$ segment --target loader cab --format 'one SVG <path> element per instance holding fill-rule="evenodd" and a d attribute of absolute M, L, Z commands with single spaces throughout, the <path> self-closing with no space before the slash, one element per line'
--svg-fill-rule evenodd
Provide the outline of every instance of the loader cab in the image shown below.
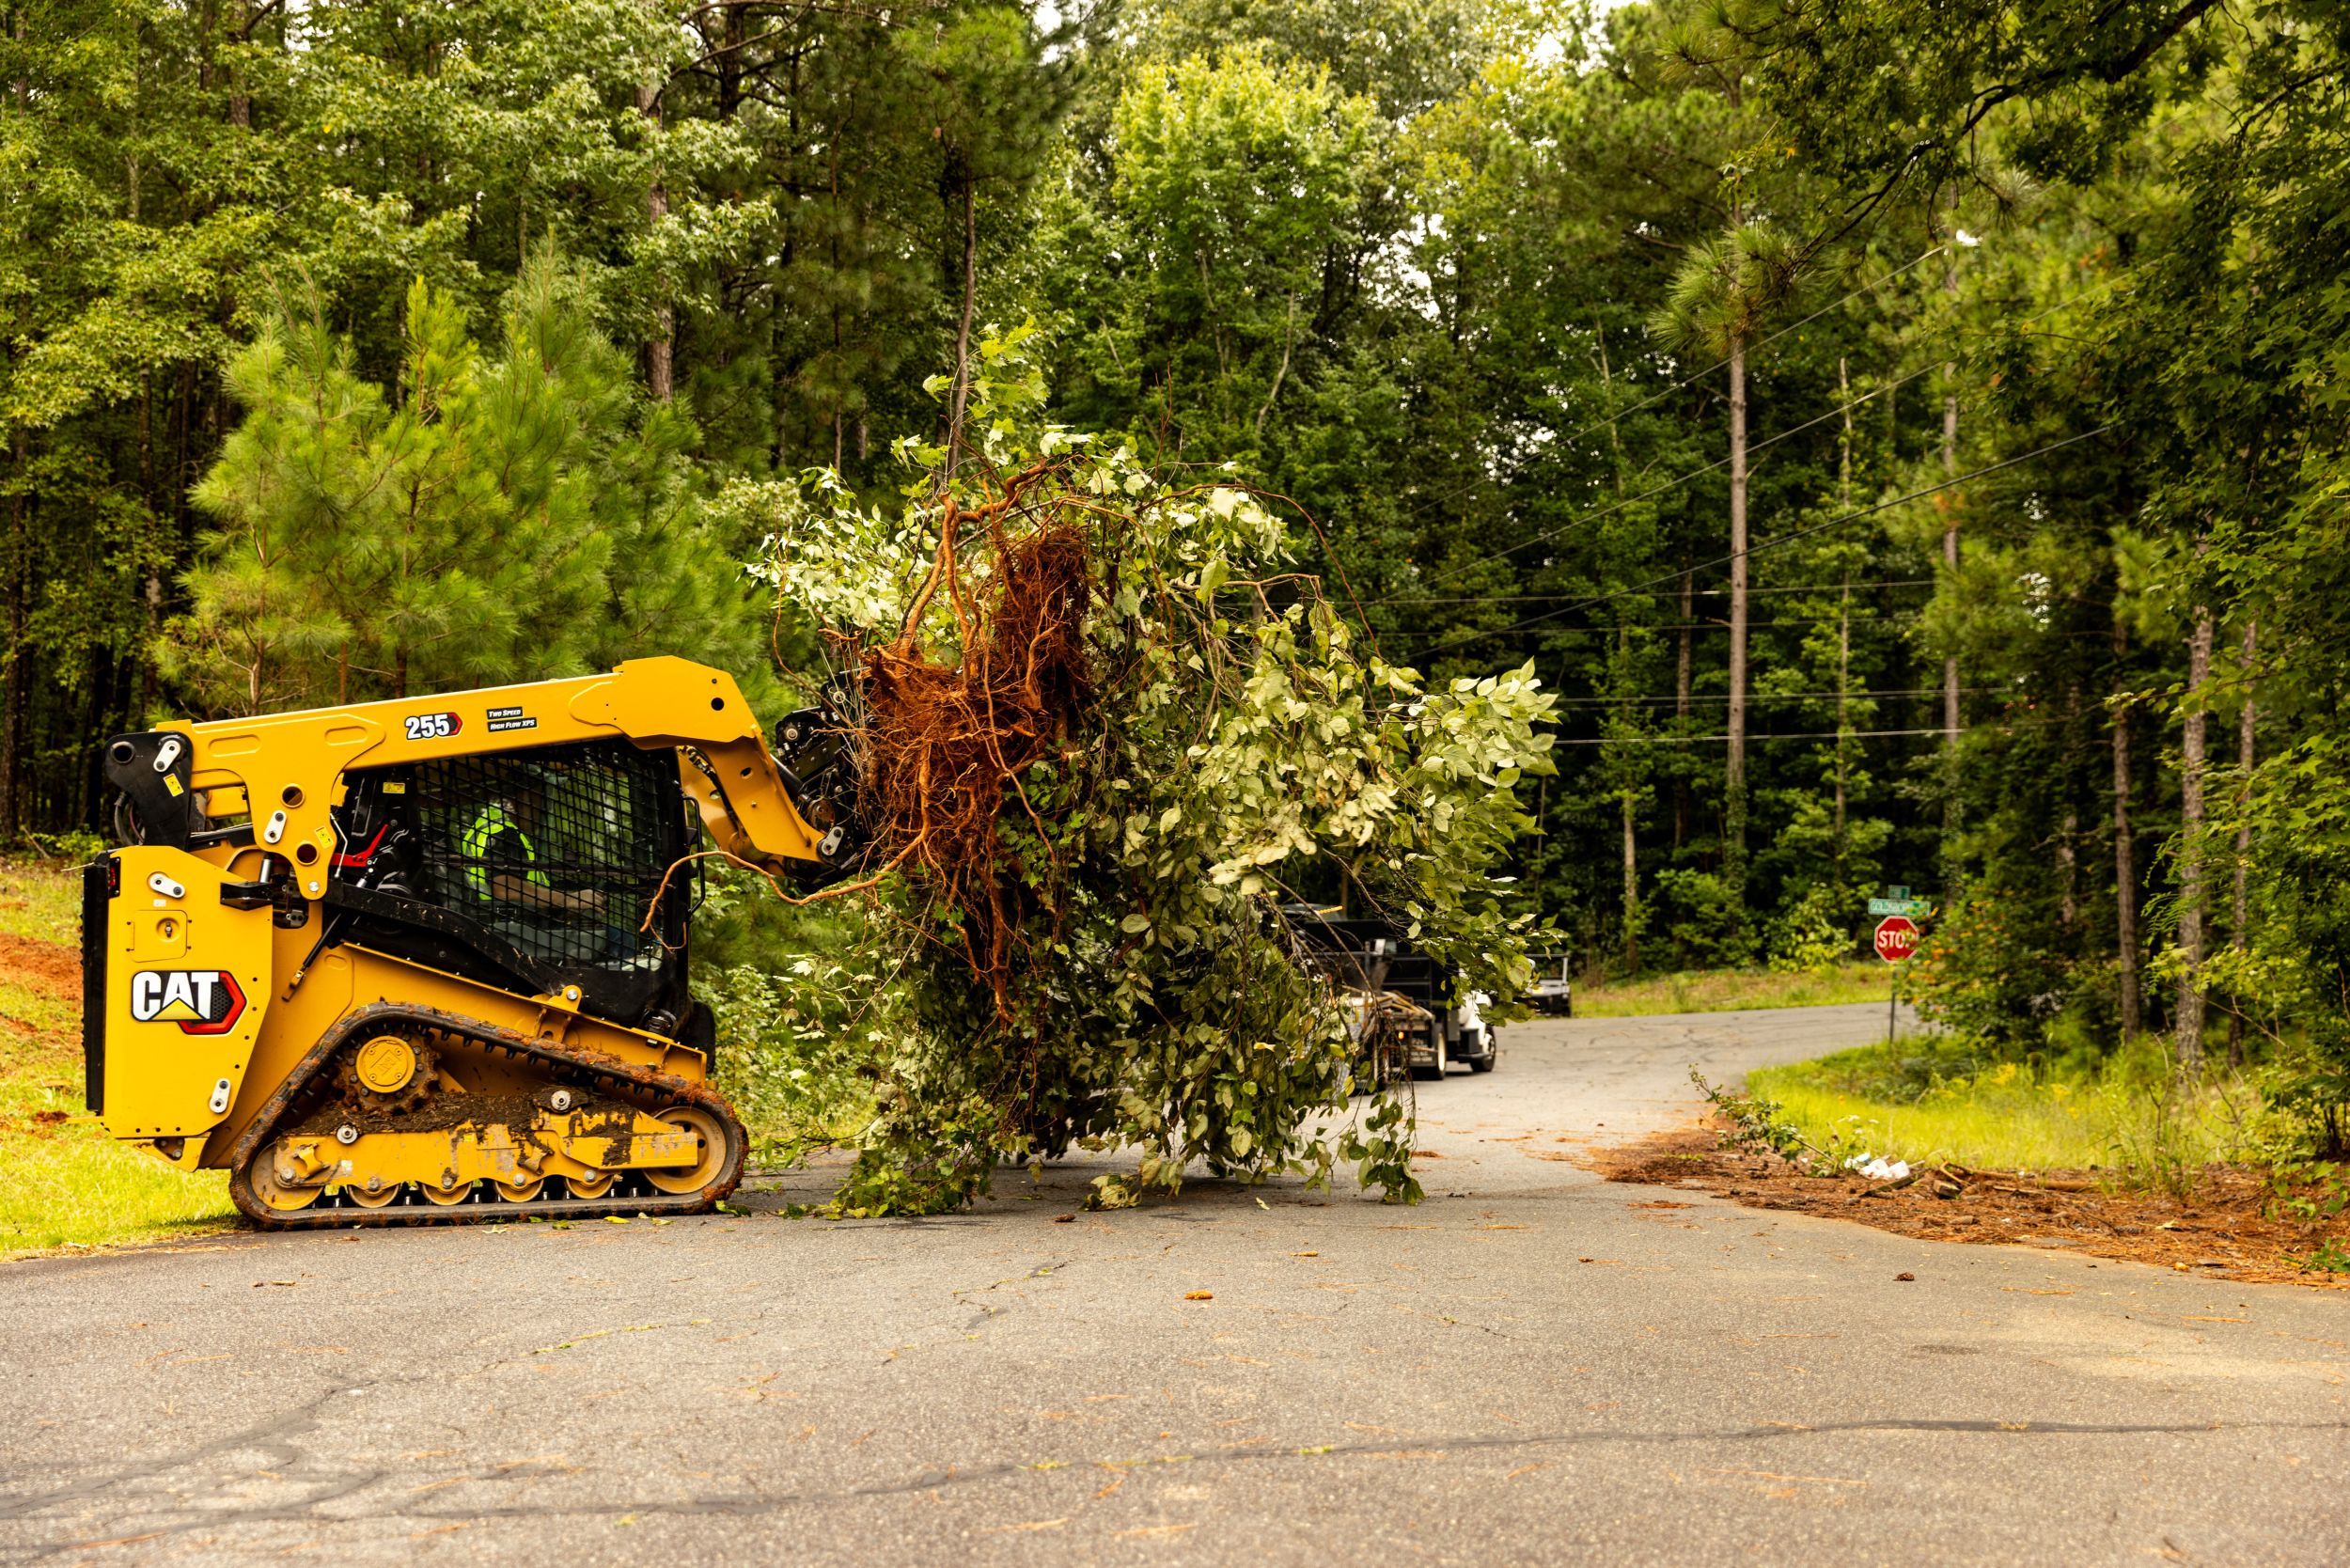
<path fill-rule="evenodd" d="M 577 985 L 586 1011 L 671 1034 L 687 1012 L 684 961 L 688 917 L 700 890 L 695 865 L 672 870 L 693 848 L 675 752 L 615 740 L 447 758 L 350 772 L 335 824 L 339 841 L 328 900 L 349 940 L 509 989 L 548 994 Z"/>

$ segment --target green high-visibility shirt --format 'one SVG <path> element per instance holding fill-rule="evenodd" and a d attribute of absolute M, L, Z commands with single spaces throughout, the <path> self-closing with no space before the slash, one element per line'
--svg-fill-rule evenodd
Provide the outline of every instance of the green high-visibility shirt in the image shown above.
<path fill-rule="evenodd" d="M 471 821 L 461 841 L 461 852 L 465 861 L 464 879 L 478 899 L 488 902 L 493 897 L 490 863 L 494 858 L 509 865 L 523 864 L 525 880 L 539 886 L 552 886 L 548 877 L 535 866 L 535 850 L 525 833 L 502 805 L 492 804 L 481 808 Z M 500 855 L 500 840 L 509 836 L 510 842 Z"/>

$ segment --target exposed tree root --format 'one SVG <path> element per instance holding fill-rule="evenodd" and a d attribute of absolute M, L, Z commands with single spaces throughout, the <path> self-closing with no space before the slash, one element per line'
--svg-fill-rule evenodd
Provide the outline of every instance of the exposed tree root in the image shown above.
<path fill-rule="evenodd" d="M 1088 539 L 1081 524 L 1066 517 L 1029 518 L 1018 510 L 1020 493 L 1050 470 L 1042 464 L 1009 479 L 999 498 L 967 512 L 947 499 L 935 560 L 897 637 L 863 657 L 862 812 L 878 859 L 901 864 L 959 917 L 968 965 L 993 995 L 999 1016 L 1008 1016 L 1031 900 L 1053 881 L 1044 824 L 1035 818 L 1040 843 L 1022 847 L 1008 840 L 998 823 L 1008 787 L 1025 799 L 1021 777 L 1038 761 L 1053 756 L 1080 729 L 1095 689 L 1083 631 L 1092 590 Z M 951 662 L 922 645 L 924 613 L 942 591 L 954 606 L 958 656 Z M 957 535 L 976 519 L 992 541 L 991 569 L 973 593 L 961 565 Z"/>

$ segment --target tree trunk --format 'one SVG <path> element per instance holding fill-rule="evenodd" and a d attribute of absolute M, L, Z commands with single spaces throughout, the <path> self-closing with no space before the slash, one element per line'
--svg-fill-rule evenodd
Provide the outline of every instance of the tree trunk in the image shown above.
<path fill-rule="evenodd" d="M 1848 720 L 1851 572 L 1848 564 L 1843 572 L 1838 623 L 1838 670 L 1836 695 L 1836 744 L 1833 807 L 1833 864 L 1836 882 L 1841 889 L 1846 883 L 1846 826 L 1848 801 Z M 1850 511 L 1854 435 L 1847 357 L 1839 356 L 1839 382 L 1842 430 L 1840 447 L 1840 512 Z"/>
<path fill-rule="evenodd" d="M 1726 869 L 1733 888 L 1743 886 L 1746 870 L 1747 789 L 1746 775 L 1747 669 L 1748 603 L 1746 345 L 1742 336 L 1732 336 L 1730 347 L 1730 516 L 1731 548 L 1729 680 L 1725 788 Z"/>
<path fill-rule="evenodd" d="M 2205 822 L 2204 783 L 2208 714 L 2205 708 L 2214 635 L 2213 619 L 2208 608 L 2199 607 L 2188 645 L 2188 667 L 2183 724 L 2181 792 L 2179 937 L 2184 962 L 2179 983 L 2174 1045 L 2179 1063 L 2191 1070 L 2201 1066 L 2205 1002 L 2201 972 L 2205 954 L 2206 890 L 2201 837 Z"/>
<path fill-rule="evenodd" d="M 151 563 L 141 588 L 145 611 L 144 634 L 136 659 L 141 668 L 139 708 L 142 720 L 155 706 L 158 683 L 156 649 L 159 637 L 162 588 L 160 566 Z M 152 519 L 162 514 L 157 503 L 152 421 L 152 368 L 143 371 L 138 400 L 137 424 L 142 498 Z"/>
<path fill-rule="evenodd" d="M 744 55 L 747 39 L 743 4 L 727 4 L 723 10 L 721 47 L 718 57 L 718 113 L 722 119 L 731 121 L 736 116 L 742 98 L 741 88 L 744 74 Z"/>
<path fill-rule="evenodd" d="M 955 349 L 955 368 L 950 407 L 946 476 L 951 480 L 963 447 L 964 420 L 969 384 L 969 352 L 976 294 L 976 181 L 966 165 L 960 180 L 963 231 L 961 279 L 962 295 Z"/>
<path fill-rule="evenodd" d="M 1634 791 L 1628 784 L 1622 792 L 1622 872 L 1624 909 L 1624 955 L 1627 974 L 1637 974 L 1639 966 L 1638 925 L 1639 899 L 1637 867 L 1637 844 Z"/>
<path fill-rule="evenodd" d="M 2233 850 L 2231 947 L 2241 955 L 2248 947 L 2248 860 L 2251 839 L 2248 807 L 2255 759 L 2256 701 L 2252 694 L 2252 674 L 2257 653 L 2257 621 L 2247 620 L 2243 643 L 2245 694 L 2239 723 L 2239 751 L 2238 820 Z M 2230 1064 L 2241 1067 L 2244 1061 L 2242 1003 L 2240 997 L 2231 1008 L 2228 1036 Z"/>
<path fill-rule="evenodd" d="M 1547 820 L 1546 811 L 1547 775 L 1538 784 L 1538 797 L 1533 838 L 1535 841 L 1531 851 L 1531 865 L 1530 892 L 1538 920 L 1543 909 L 1542 876 L 1543 867 Z"/>
<path fill-rule="evenodd" d="M 1959 778 L 1957 749 L 1960 729 L 1960 664 L 1953 651 L 1944 660 L 1943 698 L 1945 742 L 1945 839 L 1944 852 L 1946 892 L 1955 892 L 1954 862 L 1955 836 L 1960 815 Z M 1944 390 L 1942 458 L 1946 482 L 1956 477 L 1959 416 L 1955 362 L 1943 362 Z M 1953 597 L 1958 593 L 1959 537 L 1959 495 L 1953 491 L 1945 493 L 1943 554 Z M 1944 290 L 1954 311 L 1958 286 L 1955 261 L 1957 189 L 1950 192 L 1951 239 L 1945 246 Z"/>
<path fill-rule="evenodd" d="M 1833 868 L 1838 887 L 1845 886 L 1849 756 L 1849 738 L 1850 569 L 1845 570 L 1839 615 L 1836 708 L 1837 737 L 1835 758 L 1833 808 Z"/>
<path fill-rule="evenodd" d="M 1679 604 L 1679 625 L 1674 713 L 1677 729 L 1685 734 L 1692 700 L 1692 621 L 1694 603 L 1693 572 L 1685 567 L 1681 578 Z M 1677 770 L 1674 781 L 1674 850 L 1679 851 L 1686 841 L 1690 802 L 1685 770 Z"/>
<path fill-rule="evenodd" d="M 2116 940 L 2121 1028 L 2125 1041 L 2139 1031 L 2142 1022 L 2138 939 L 2133 836 L 2130 814 L 2132 781 L 2130 745 L 2130 711 L 2126 703 L 2115 703 L 2111 728 L 2113 772 L 2113 819 L 2116 876 Z M 2123 683 L 2122 661 L 2127 651 L 2126 631 L 2117 621 L 2112 639 L 2118 696 Z"/>
<path fill-rule="evenodd" d="M 251 129 L 251 99 L 239 73 L 232 69 L 229 75 L 230 88 L 227 111 L 229 125 L 239 129 Z M 249 44 L 260 16 L 248 0 L 241 8 L 242 19 L 238 31 L 239 41 Z"/>
<path fill-rule="evenodd" d="M 674 311 L 666 301 L 656 308 L 654 334 L 645 346 L 644 360 L 649 394 L 658 402 L 671 401 L 674 389 Z M 658 84 L 647 83 L 636 87 L 636 108 L 657 134 L 663 123 Z M 650 227 L 657 228 L 669 211 L 665 186 L 657 177 L 649 186 L 646 202 Z"/>
<path fill-rule="evenodd" d="M 28 678 L 25 632 L 31 565 L 27 495 L 24 487 L 28 458 L 27 435 L 19 428 L 12 442 L 14 491 L 10 498 L 10 539 L 7 562 L 8 617 L 4 706 L 0 706 L 0 842 L 13 842 L 23 823 L 26 787 L 24 730 Z"/>
<path fill-rule="evenodd" d="M 1953 651 L 1945 656 L 1943 671 L 1943 720 L 1945 745 L 1945 867 L 1955 850 L 1954 839 L 1960 818 L 1957 749 L 1960 732 L 1960 667 Z M 1943 556 L 1952 595 L 1958 594 L 1959 540 L 1959 499 L 1955 491 L 1944 493 L 1945 519 Z M 1942 458 L 1947 481 L 1957 474 L 1958 403 L 1954 387 L 1945 395 Z M 1955 366 L 1945 363 L 1945 377 L 1955 378 Z M 1954 272 L 1946 286 L 1955 290 Z M 1951 881 L 1946 868 L 1946 883 Z"/>

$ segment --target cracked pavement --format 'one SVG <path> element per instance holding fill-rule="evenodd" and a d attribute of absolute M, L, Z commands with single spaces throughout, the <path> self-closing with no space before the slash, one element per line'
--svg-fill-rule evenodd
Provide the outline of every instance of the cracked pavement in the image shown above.
<path fill-rule="evenodd" d="M 1498 1073 L 1419 1086 L 1424 1205 L 1386 1207 L 1353 1192 L 1198 1183 L 1173 1203 L 1069 1219 L 1093 1166 L 1007 1172 L 978 1212 L 931 1220 L 828 1223 L 776 1213 L 827 1190 L 825 1168 L 750 1184 L 745 1217 L 219 1238 L 0 1266 L 8 1370 L 0 1392 L 0 1562 L 479 1561 L 902 1561 L 1308 1562 L 1403 1551 L 1417 1561 L 1695 1561 L 2342 1563 L 2350 1549 L 2350 1303 L 2340 1294 L 2216 1281 L 2040 1248 L 1934 1243 L 1664 1189 L 1605 1184 L 1570 1163 L 1574 1150 L 1688 1118 L 1690 1062 L 1717 1076 L 1874 1038 L 1884 1011 L 1864 1007 L 1512 1026 Z"/>

